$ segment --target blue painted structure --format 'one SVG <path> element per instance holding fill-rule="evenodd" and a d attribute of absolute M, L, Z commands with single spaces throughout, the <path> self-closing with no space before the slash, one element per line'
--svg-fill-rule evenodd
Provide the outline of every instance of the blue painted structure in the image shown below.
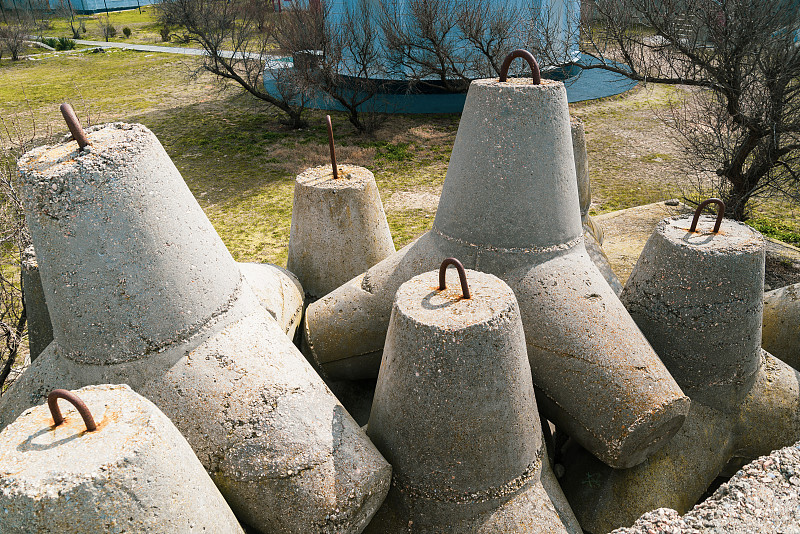
<path fill-rule="evenodd" d="M 38 10 L 55 10 L 63 7 L 68 10 L 70 6 L 75 13 L 80 14 L 91 14 L 108 11 L 117 11 L 133 9 L 147 5 L 158 3 L 161 0 L 126 0 L 0 0 L 4 8 L 13 10 L 17 9 L 26 10 L 32 8 Z"/>
<path fill-rule="evenodd" d="M 445 92 L 427 93 L 395 90 L 378 94 L 360 106 L 359 110 L 395 113 L 426 114 L 431 113 L 460 113 L 463 109 L 467 93 L 449 93 Z M 617 74 L 600 69 L 591 69 L 580 72 L 575 76 L 562 80 L 565 84 L 569 103 L 600 98 L 622 93 L 636 86 L 636 82 Z M 275 78 L 280 78 L 279 71 L 292 68 L 291 58 L 286 58 L 280 61 L 272 62 L 265 73 L 264 82 L 265 89 L 275 96 L 280 97 L 276 85 Z M 318 93 L 306 104 L 311 108 L 327 110 L 346 111 L 343 106 L 328 96 Z M 592 60 L 583 54 L 580 61 L 587 64 Z M 276 76 L 269 76 L 270 67 L 276 71 Z"/>
<path fill-rule="evenodd" d="M 367 76 L 381 87 L 379 93 L 359 107 L 362 111 L 379 111 L 393 113 L 460 113 L 467 94 L 446 92 L 440 83 L 430 78 L 423 78 L 424 84 L 410 85 L 411 69 L 396 60 L 384 49 L 381 55 L 383 63 L 376 61 Z M 488 3 L 488 9 L 506 7 L 519 10 L 520 19 L 529 21 L 516 27 L 518 42 L 512 42 L 510 48 L 525 48 L 527 39 L 532 30 L 534 17 L 540 17 L 539 25 L 545 25 L 554 50 L 561 50 L 563 54 L 560 63 L 581 60 L 578 44 L 577 22 L 580 16 L 580 0 L 482 0 Z M 588 71 L 586 81 L 567 80 L 568 94 L 572 101 L 616 94 L 634 86 L 630 82 L 617 80 L 613 88 L 602 82 L 601 78 L 619 78 L 614 74 Z M 400 25 L 411 25 L 412 18 L 410 0 L 368 0 L 367 9 L 373 9 L 372 24 L 380 48 L 385 41 L 378 20 L 378 2 L 382 2 L 397 18 Z M 347 27 L 347 12 L 360 13 L 364 0 L 305 0 L 311 5 L 325 2 L 327 23 L 333 27 Z M 267 91 L 279 98 L 278 82 L 283 72 L 293 67 L 291 58 L 273 62 L 265 68 L 264 85 Z M 319 93 L 312 96 L 308 106 L 319 109 L 344 110 L 342 105 L 326 95 Z M 562 79 L 576 74 L 581 70 L 576 67 L 561 68 L 557 66 L 542 65 L 543 76 Z M 345 57 L 339 67 L 339 74 L 346 80 L 356 80 L 358 70 L 353 67 L 354 62 Z M 456 45 L 467 40 L 455 29 L 448 36 Z M 464 71 L 469 78 L 487 77 L 491 72 Z M 311 60 L 316 52 L 309 51 Z M 357 88 L 358 84 L 353 82 L 352 87 Z M 520 62 L 519 67 L 528 68 Z M 357 94 L 355 88 L 350 94 Z"/>
<path fill-rule="evenodd" d="M 549 39 L 552 39 L 550 47 L 554 50 L 563 50 L 563 59 L 556 63 L 567 63 L 579 56 L 579 34 L 577 26 L 580 16 L 580 8 L 581 0 L 482 0 L 482 4 L 490 9 L 500 9 L 504 7 L 518 10 L 520 18 L 516 29 L 519 33 L 516 40 L 508 49 L 527 48 L 526 44 L 527 34 L 535 32 L 533 18 L 538 16 L 540 25 L 546 25 Z M 373 13 L 372 26 L 378 34 L 378 43 L 384 42 L 378 18 L 380 2 L 398 17 L 400 25 L 410 26 L 412 19 L 410 0 L 367 0 Z M 324 3 L 328 12 L 327 21 L 333 27 L 346 25 L 346 12 L 360 13 L 362 0 L 296 0 L 310 5 Z M 383 65 L 383 77 L 402 80 L 403 74 L 396 74 L 403 69 L 397 65 Z M 456 27 L 448 35 L 447 40 L 454 40 L 456 48 L 460 42 L 467 44 L 466 40 Z M 488 72 L 475 72 L 474 79 L 487 76 Z M 462 7 L 457 4 L 451 4 L 447 7 Z M 384 50 L 383 57 L 389 56 Z M 539 65 L 545 69 L 547 65 Z"/>

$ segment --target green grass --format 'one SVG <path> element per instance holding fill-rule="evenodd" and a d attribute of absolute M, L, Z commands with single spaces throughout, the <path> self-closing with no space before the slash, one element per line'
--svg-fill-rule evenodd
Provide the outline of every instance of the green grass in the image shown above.
<path fill-rule="evenodd" d="M 141 7 L 141 13 L 136 9 L 113 12 L 108 15 L 108 22 L 116 28 L 117 36 L 108 40 L 115 42 L 124 42 L 146 44 L 161 44 L 161 38 L 159 33 L 160 27 L 156 21 L 156 7 L 151 5 Z M 89 15 L 75 15 L 74 25 L 77 29 L 81 21 L 83 21 L 86 32 L 81 34 L 79 39 L 90 40 L 104 40 L 101 24 L 106 22 L 106 12 Z M 64 36 L 73 38 L 69 17 L 57 17 L 51 20 L 51 27 L 43 33 L 46 35 L 55 37 Z M 127 26 L 132 30 L 131 38 L 125 38 L 121 30 Z"/>
<path fill-rule="evenodd" d="M 757 230 L 765 236 L 797 246 L 800 246 L 800 228 L 795 224 L 789 222 L 764 215 L 760 215 L 748 220 L 747 224 Z"/>
<path fill-rule="evenodd" d="M 197 58 L 115 50 L 100 54 L 77 52 L 41 55 L 41 61 L 0 62 L 0 116 L 26 135 L 32 135 L 35 120 L 37 137 L 66 132 L 57 110 L 58 103 L 71 100 L 83 121 L 89 115 L 94 123 L 122 120 L 143 123 L 155 132 L 236 260 L 285 263 L 291 217 L 292 194 L 295 176 L 308 167 L 329 162 L 324 112 L 308 112 L 308 128 L 290 131 L 282 124 L 283 114 L 238 90 L 219 93 L 214 80 L 205 74 L 190 80 L 186 74 L 197 67 Z M 582 118 L 586 126 L 595 214 L 680 196 L 676 148 L 661 141 L 666 130 L 655 114 L 682 92 L 673 88 L 656 87 L 594 102 L 571 105 L 571 113 Z M 365 166 L 374 173 L 386 210 L 395 245 L 401 247 L 431 227 L 436 206 L 416 206 L 393 201 L 397 193 L 422 191 L 435 194 L 442 185 L 459 121 L 458 115 L 393 116 L 371 136 L 358 135 L 342 113 L 332 113 L 339 162 Z M 758 225 L 767 220 L 775 229 L 764 232 L 793 241 L 800 232 L 800 217 L 783 205 L 765 203 L 753 219 Z M 138 17 L 136 9 L 125 16 Z"/>
<path fill-rule="evenodd" d="M 4 82 L 0 85 L 0 107 L 4 120 L 9 123 L 18 123 L 26 134 L 32 134 L 35 126 L 37 135 L 45 135 L 49 130 L 61 131 L 65 129 L 57 110 L 60 102 L 71 102 L 82 121 L 95 123 L 115 120 L 160 106 L 167 102 L 180 102 L 182 88 L 197 85 L 188 82 L 186 77 L 187 59 L 180 56 L 161 54 L 154 54 L 110 49 L 104 53 L 76 52 L 45 55 L 38 61 L 0 62 L 0 74 Z"/>

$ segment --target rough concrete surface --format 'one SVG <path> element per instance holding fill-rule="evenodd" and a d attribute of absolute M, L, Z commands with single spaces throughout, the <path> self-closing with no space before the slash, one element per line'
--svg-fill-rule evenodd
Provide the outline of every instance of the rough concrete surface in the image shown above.
<path fill-rule="evenodd" d="M 719 487 L 713 495 L 681 517 L 674 509 L 662 508 L 645 513 L 631 527 L 615 529 L 612 534 L 698 534 L 710 532 L 732 534 L 800 534 L 800 444 L 795 444 L 756 459 L 739 470 L 730 480 Z"/>
<path fill-rule="evenodd" d="M 352 165 L 338 165 L 338 178 L 334 178 L 331 165 L 308 169 L 298 176 L 295 185 L 287 264 L 287 269 L 297 276 L 306 292 L 312 299 L 321 297 L 395 252 L 394 245 L 373 174 L 365 168 Z"/>
<path fill-rule="evenodd" d="M 52 532 L 99 533 L 145 532 L 157 534 L 189 533 L 228 534 L 243 533 L 238 521 L 182 435 L 156 406 L 124 385 L 87 386 L 75 392 L 87 405 L 97 424 L 97 430 L 88 432 L 79 414 L 65 400 L 58 400 L 65 422 L 54 427 L 51 413 L 46 404 L 30 408 L 0 433 L 0 530 L 5 534 L 48 533 Z"/>
<path fill-rule="evenodd" d="M 564 452 L 562 486 L 584 530 L 598 534 L 630 523 L 647 510 L 666 506 L 685 513 L 723 470 L 800 439 L 800 403 L 797 371 L 760 349 L 762 291 L 764 275 L 764 239 L 750 227 L 731 221 L 724 221 L 719 233 L 712 233 L 713 219 L 702 217 L 696 232 L 688 232 L 691 218 L 676 216 L 659 222 L 626 285 L 621 299 L 680 385 L 692 398 L 691 412 L 676 436 L 644 462 L 629 469 L 612 470 L 575 445 Z"/>
<path fill-rule="evenodd" d="M 688 216 L 675 216 L 661 221 L 648 241 L 620 297 L 633 318 L 684 391 L 691 398 L 707 405 L 723 408 L 740 400 L 739 393 L 746 392 L 760 363 L 761 329 L 765 259 L 765 242 L 761 234 L 746 225 L 727 219 L 723 221 L 718 233 L 712 233 L 716 217 L 704 216 L 699 219 L 696 232 L 689 232 L 692 218 Z"/>
<path fill-rule="evenodd" d="M 445 290 L 438 290 L 438 272 L 423 273 L 402 284 L 396 295 L 367 433 L 393 466 L 393 482 L 390 494 L 366 531 L 372 533 L 488 533 L 581 532 L 557 485 L 548 489 L 554 493 L 552 501 L 541 482 L 542 470 L 549 470 L 525 347 L 523 329 L 516 300 L 509 286 L 493 275 L 466 270 L 470 299 L 465 299 L 454 269 L 450 269 Z"/>
<path fill-rule="evenodd" d="M 377 375 L 395 292 L 403 282 L 420 273 L 436 269 L 444 257 L 458 257 L 467 268 L 495 274 L 513 287 L 519 301 L 533 377 L 543 412 L 609 463 L 624 467 L 642 460 L 678 430 L 688 410 L 688 401 L 662 364 L 584 249 L 568 112 L 563 84 L 546 80 L 541 86 L 519 79 L 509 83 L 481 79 L 471 83 L 432 231 L 308 307 L 304 322 L 305 353 L 336 378 L 364 378 Z"/>
<path fill-rule="evenodd" d="M 264 533 L 360 533 L 389 489 L 390 467 L 255 296 L 155 136 L 141 125 L 112 124 L 87 131 L 92 149 L 80 154 L 74 141 L 37 149 L 20 160 L 27 213 L 56 339 L 0 399 L 0 425 L 5 426 L 56 387 L 71 389 L 98 383 L 125 383 L 157 405 L 183 434 L 240 519 Z"/>
<path fill-rule="evenodd" d="M 303 288 L 296 276 L 287 270 L 271 264 L 251 263 L 239 263 L 238 265 L 244 279 L 258 298 L 260 303 L 278 323 L 289 338 L 293 339 L 301 321 L 305 302 L 305 296 Z"/>
<path fill-rule="evenodd" d="M 24 292 L 24 299 L 28 328 L 28 336 L 30 359 L 34 361 L 53 339 L 52 325 L 43 290 L 38 264 L 33 246 L 31 244 L 24 252 L 21 268 L 22 284 Z"/>
<path fill-rule="evenodd" d="M 775 356 L 795 368 L 800 367 L 800 284 L 794 284 L 765 293 L 762 329 L 762 346 Z"/>

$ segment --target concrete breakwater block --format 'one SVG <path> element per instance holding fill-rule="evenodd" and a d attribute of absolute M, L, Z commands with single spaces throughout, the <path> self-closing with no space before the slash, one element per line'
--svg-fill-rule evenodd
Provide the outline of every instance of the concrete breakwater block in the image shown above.
<path fill-rule="evenodd" d="M 641 464 L 629 469 L 611 469 L 577 445 L 568 446 L 562 460 L 567 472 L 559 482 L 586 532 L 600 533 L 630 524 L 647 511 L 666 506 L 682 513 L 691 508 L 718 475 L 730 465 L 734 466 L 800 439 L 800 388 L 796 371 L 759 348 L 764 264 L 764 241 L 761 235 L 746 225 L 725 219 L 716 233 L 713 220 L 703 217 L 694 232 L 689 217 L 677 216 L 658 223 L 623 291 L 623 301 L 676 380 L 692 399 L 691 410 L 682 428 L 669 443 Z"/>
<path fill-rule="evenodd" d="M 762 332 L 762 347 L 773 355 L 794 368 L 800 367 L 800 284 L 795 284 L 764 293 L 764 302 Z"/>
<path fill-rule="evenodd" d="M 44 289 L 53 324 L 54 341 L 0 399 L 0 425 L 5 426 L 54 388 L 74 389 L 96 383 L 125 383 L 157 405 L 183 434 L 239 518 L 259 531 L 273 533 L 360 532 L 383 500 L 389 484 L 390 467 L 256 297 L 156 137 L 143 126 L 116 123 L 87 130 L 90 145 L 79 151 L 73 141 L 32 151 L 19 160 L 27 220 L 36 249 Z"/>
<path fill-rule="evenodd" d="M 395 299 L 368 429 L 369 436 L 393 466 L 393 483 L 386 501 L 366 531 L 374 534 L 405 533 L 577 533 L 581 531 L 550 469 L 533 390 L 518 305 L 510 287 L 495 276 L 466 270 L 469 298 L 465 297 L 455 269 L 450 270 L 445 289 L 440 289 L 438 272 L 423 273 L 400 286 Z"/>
<path fill-rule="evenodd" d="M 373 174 L 365 168 L 352 165 L 338 165 L 338 178 L 334 178 L 331 164 L 309 169 L 298 176 L 295 185 L 287 264 L 287 269 L 297 276 L 307 294 L 315 299 L 323 296 L 395 252 L 391 235 Z"/>
<path fill-rule="evenodd" d="M 537 86 L 529 78 L 504 82 L 488 79 L 471 83 L 432 229 L 410 244 L 308 307 L 304 321 L 304 351 L 331 376 L 354 379 L 377 376 L 395 293 L 402 283 L 418 274 L 436 269 L 441 258 L 458 257 L 466 267 L 494 274 L 511 285 L 519 302 L 537 399 L 545 415 L 612 466 L 627 467 L 642 461 L 677 431 L 689 410 L 689 402 L 589 257 L 584 246 L 565 89 L 562 83 L 544 80 Z"/>
<path fill-rule="evenodd" d="M 97 427 L 90 432 L 78 412 L 62 400 L 63 423 L 56 426 L 47 405 L 39 405 L 28 410 L 0 433 L 0 529 L 6 534 L 38 532 L 93 533 L 140 532 L 171 534 L 177 532 L 209 532 L 231 534 L 243 532 L 236 518 L 184 438 L 165 415 L 152 403 L 125 386 L 100 385 L 84 387 L 74 393 L 87 407 Z"/>

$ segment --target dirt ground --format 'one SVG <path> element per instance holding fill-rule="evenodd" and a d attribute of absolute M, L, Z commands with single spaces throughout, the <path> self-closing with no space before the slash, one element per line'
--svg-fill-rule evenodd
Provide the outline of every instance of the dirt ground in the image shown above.
<path fill-rule="evenodd" d="M 613 269 L 623 284 L 629 276 L 640 254 L 658 222 L 664 218 L 691 211 L 682 204 L 673 207 L 661 202 L 631 208 L 612 212 L 595 217 L 604 231 L 604 239 L 603 248 Z M 767 239 L 767 246 L 765 280 L 765 292 L 774 289 L 800 282 L 800 249 L 772 239 Z"/>

